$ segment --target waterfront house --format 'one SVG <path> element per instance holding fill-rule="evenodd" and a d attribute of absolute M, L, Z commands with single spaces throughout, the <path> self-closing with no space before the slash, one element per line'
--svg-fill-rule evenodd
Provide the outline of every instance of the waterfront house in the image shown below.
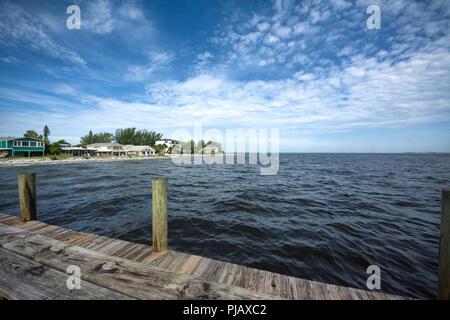
<path fill-rule="evenodd" d="M 97 155 L 104 155 L 121 156 L 126 154 L 126 150 L 124 149 L 122 144 L 114 143 L 95 143 L 85 146 L 89 149 L 93 149 Z"/>
<path fill-rule="evenodd" d="M 78 147 L 71 147 L 70 145 L 68 146 L 61 147 L 61 153 L 64 154 L 75 156 L 83 156 L 85 155 L 92 156 L 96 154 L 96 150 L 94 149 Z"/>
<path fill-rule="evenodd" d="M 171 139 L 160 139 L 162 140 L 157 140 L 155 143 L 155 145 L 165 145 L 165 149 L 162 150 L 165 152 L 166 152 L 175 145 L 178 144 L 178 141 Z"/>
<path fill-rule="evenodd" d="M 123 147 L 128 155 L 134 154 L 140 156 L 144 156 L 153 155 L 157 152 L 152 147 L 148 146 L 144 146 L 128 145 L 124 145 Z"/>
<path fill-rule="evenodd" d="M 222 152 L 221 144 L 220 143 L 212 142 L 203 148 L 200 153 L 207 154 L 215 154 L 221 152 Z"/>
<path fill-rule="evenodd" d="M 25 137 L 19 138 L 6 137 L 4 138 L 0 138 L 0 153 L 13 157 L 21 156 L 25 157 L 40 156 L 45 156 L 45 143 L 43 139 Z"/>

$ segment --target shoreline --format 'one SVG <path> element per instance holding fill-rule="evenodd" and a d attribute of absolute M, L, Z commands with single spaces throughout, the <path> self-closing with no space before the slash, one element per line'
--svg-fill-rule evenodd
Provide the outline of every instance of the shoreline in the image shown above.
<path fill-rule="evenodd" d="M 99 162 L 125 161 L 139 160 L 162 159 L 170 159 L 170 156 L 163 156 L 139 157 L 127 158 L 129 157 L 118 157 L 96 158 L 87 159 L 79 157 L 65 159 L 53 160 L 47 158 L 37 159 L 39 158 L 31 159 L 0 159 L 0 168 L 5 167 L 18 167 L 22 166 L 45 165 L 72 164 L 74 163 Z"/>

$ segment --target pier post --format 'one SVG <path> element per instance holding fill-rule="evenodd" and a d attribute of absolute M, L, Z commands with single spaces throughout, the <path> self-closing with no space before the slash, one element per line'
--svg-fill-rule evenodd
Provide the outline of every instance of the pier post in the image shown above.
<path fill-rule="evenodd" d="M 167 212 L 167 179 L 157 179 L 152 181 L 152 231 L 153 249 L 157 252 L 161 252 L 167 250 L 168 235 Z"/>
<path fill-rule="evenodd" d="M 442 189 L 442 213 L 440 229 L 439 259 L 439 268 L 438 285 L 437 298 L 441 300 L 450 300 L 450 189 Z"/>
<path fill-rule="evenodd" d="M 36 177 L 35 173 L 23 173 L 18 175 L 18 185 L 20 208 L 20 213 L 21 221 L 24 222 L 36 220 L 36 196 L 35 187 Z"/>

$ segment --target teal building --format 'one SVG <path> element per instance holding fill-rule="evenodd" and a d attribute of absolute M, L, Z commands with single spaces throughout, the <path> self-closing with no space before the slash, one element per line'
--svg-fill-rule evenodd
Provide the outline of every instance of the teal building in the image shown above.
<path fill-rule="evenodd" d="M 22 137 L 23 138 L 12 138 L 8 137 L 6 138 L 0 138 L 0 154 L 8 153 L 8 156 L 15 157 L 20 156 L 24 157 L 41 156 L 45 156 L 45 143 L 42 139 Z"/>

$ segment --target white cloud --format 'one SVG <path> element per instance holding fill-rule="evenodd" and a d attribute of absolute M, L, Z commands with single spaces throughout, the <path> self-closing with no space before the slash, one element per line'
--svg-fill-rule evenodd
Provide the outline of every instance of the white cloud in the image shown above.
<path fill-rule="evenodd" d="M 335 0 L 331 2 L 333 6 L 334 7 L 339 10 L 347 9 L 352 6 L 351 2 L 343 0 Z"/>
<path fill-rule="evenodd" d="M 160 69 L 166 66 L 173 60 L 174 56 L 172 53 L 164 52 L 160 52 L 150 51 L 147 56 L 148 56 L 148 62 L 143 65 L 133 65 L 129 67 L 126 75 L 125 76 L 126 81 L 141 81 L 146 79 L 152 75 L 155 71 Z"/>
<path fill-rule="evenodd" d="M 59 44 L 45 31 L 41 22 L 36 16 L 16 4 L 9 2 L 2 2 L 0 5 L 0 44 L 5 46 L 25 48 L 27 50 L 32 50 L 39 53 L 43 53 L 47 56 L 76 64 L 77 65 L 86 66 L 86 61 L 75 52 Z"/>
<path fill-rule="evenodd" d="M 129 3 L 124 3 L 119 9 L 119 14 L 123 17 L 133 20 L 139 20 L 144 18 L 144 14 L 142 10 L 137 6 L 135 2 L 127 2 Z"/>
<path fill-rule="evenodd" d="M 151 23 L 147 18 L 145 13 L 135 1 L 113 2 L 110 0 L 94 0 L 87 2 L 86 10 L 82 9 L 82 29 L 99 34 L 109 34 L 113 32 L 127 32 L 134 31 L 127 36 L 135 37 L 135 34 L 144 32 L 144 27 L 147 35 L 153 31 Z"/>
<path fill-rule="evenodd" d="M 106 34 L 112 32 L 114 28 L 116 21 L 114 17 L 113 7 L 112 3 L 108 0 L 97 0 L 88 2 L 86 12 L 83 16 L 82 23 L 82 28 L 100 34 Z"/>

